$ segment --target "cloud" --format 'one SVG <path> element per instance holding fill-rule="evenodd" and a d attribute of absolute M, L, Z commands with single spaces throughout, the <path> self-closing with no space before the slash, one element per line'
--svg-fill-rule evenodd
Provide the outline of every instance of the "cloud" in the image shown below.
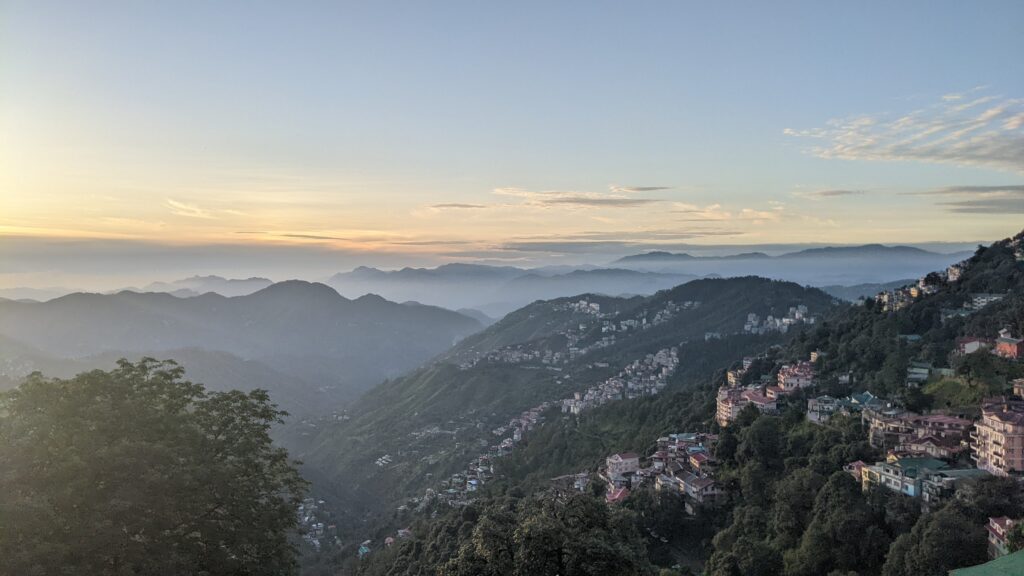
<path fill-rule="evenodd" d="M 535 191 L 512 187 L 498 188 L 492 191 L 496 195 L 521 199 L 524 205 L 539 207 L 612 208 L 633 208 L 658 203 L 664 200 L 647 197 L 638 197 L 631 195 L 643 188 L 651 190 L 661 189 L 665 187 L 638 187 L 631 189 L 613 186 L 606 192 L 561 191 L 557 190 Z"/>
<path fill-rule="evenodd" d="M 858 195 L 864 194 L 864 191 L 860 190 L 831 189 L 829 190 L 822 190 L 810 192 L 802 194 L 804 196 L 814 198 L 828 198 Z"/>
<path fill-rule="evenodd" d="M 726 229 L 697 229 L 695 230 L 654 230 L 592 231 L 573 234 L 537 237 L 512 238 L 495 247 L 495 250 L 519 252 L 542 252 L 552 254 L 579 254 L 601 252 L 626 252 L 639 249 L 649 248 L 670 249 L 680 246 L 680 241 L 689 240 L 706 237 L 742 235 L 740 230 Z"/>
<path fill-rule="evenodd" d="M 488 207 L 482 204 L 456 203 L 442 203 L 432 205 L 431 208 L 442 210 L 447 209 L 483 209 Z"/>
<path fill-rule="evenodd" d="M 585 207 L 635 207 L 660 202 L 661 200 L 649 198 L 631 198 L 599 197 L 583 195 L 568 195 L 560 197 L 556 197 L 544 200 L 543 203 L 547 205 L 569 205 Z"/>
<path fill-rule="evenodd" d="M 689 215 L 688 217 L 675 220 L 682 222 L 716 222 L 749 221 L 759 222 L 780 220 L 783 216 L 785 211 L 785 205 L 778 203 L 773 204 L 770 210 L 759 210 L 751 208 L 742 208 L 737 211 L 724 209 L 720 204 L 714 204 L 702 207 L 683 203 L 675 203 L 672 213 Z"/>
<path fill-rule="evenodd" d="M 207 219 L 216 219 L 217 217 L 210 211 L 202 208 L 197 205 L 178 201 L 171 199 L 166 199 L 166 205 L 171 209 L 171 213 L 175 215 L 192 218 Z"/>
<path fill-rule="evenodd" d="M 1024 194 L 1024 185 L 996 185 L 976 186 L 952 186 L 919 192 L 910 193 L 916 195 L 943 195 L 966 194 L 992 194 L 997 193 Z"/>
<path fill-rule="evenodd" d="M 352 239 L 332 236 L 310 234 L 290 233 L 286 233 L 284 234 L 276 234 L 276 236 L 289 238 L 322 240 L 350 241 Z"/>
<path fill-rule="evenodd" d="M 969 99 L 967 94 L 946 94 L 937 104 L 893 118 L 882 115 L 869 115 L 830 120 L 822 127 L 807 129 L 786 128 L 783 133 L 789 136 L 822 141 L 807 151 L 819 158 L 879 161 L 908 161 L 952 164 L 961 166 L 984 167 L 1024 174 L 1024 99 L 1009 99 L 992 96 L 978 96 Z"/>
<path fill-rule="evenodd" d="M 963 185 L 961 186 L 952 186 L 912 193 L 910 195 L 933 196 L 949 198 L 936 204 L 951 212 L 966 214 L 986 214 L 999 215 L 1024 213 L 1024 185 Z"/>
<path fill-rule="evenodd" d="M 618 186 L 614 185 L 609 188 L 614 192 L 628 193 L 663 191 L 672 189 L 671 187 L 663 186 Z"/>
<path fill-rule="evenodd" d="M 967 200 L 940 202 L 939 205 L 947 208 L 950 212 L 972 214 L 991 214 L 995 215 L 1016 214 L 1024 214 L 1024 195 L 1014 197 L 991 197 Z"/>

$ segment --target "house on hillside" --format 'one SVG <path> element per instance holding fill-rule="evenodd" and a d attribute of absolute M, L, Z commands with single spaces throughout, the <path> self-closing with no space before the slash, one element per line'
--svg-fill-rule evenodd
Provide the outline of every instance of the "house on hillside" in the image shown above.
<path fill-rule="evenodd" d="M 1005 556 L 1009 553 L 1008 543 L 1010 532 L 1015 526 L 1017 522 L 1007 517 L 1003 517 L 989 518 L 987 523 L 989 557 L 994 559 Z"/>
<path fill-rule="evenodd" d="M 923 476 L 921 482 L 921 490 L 922 508 L 926 511 L 933 509 L 939 504 L 953 498 L 963 482 L 977 479 L 990 475 L 986 471 L 975 468 L 959 468 L 957 469 L 945 469 L 934 471 L 927 471 Z"/>
<path fill-rule="evenodd" d="M 1016 360 L 1021 359 L 1024 355 L 1024 340 L 1014 337 L 1008 328 L 1004 328 L 996 340 L 994 352 L 995 354 L 1004 358 Z"/>
<path fill-rule="evenodd" d="M 916 498 L 921 495 L 921 482 L 928 473 L 945 469 L 949 466 L 943 461 L 932 458 L 900 458 L 896 457 L 862 468 L 862 487 L 866 490 L 872 485 L 882 486 L 892 491 Z"/>
<path fill-rule="evenodd" d="M 969 336 L 956 339 L 956 353 L 961 356 L 971 354 L 983 350 L 991 349 L 995 344 L 993 340 L 984 338 Z"/>
<path fill-rule="evenodd" d="M 607 472 L 610 477 L 619 476 L 623 476 L 636 472 L 640 469 L 639 458 L 637 454 L 630 452 L 613 454 L 606 459 Z"/>

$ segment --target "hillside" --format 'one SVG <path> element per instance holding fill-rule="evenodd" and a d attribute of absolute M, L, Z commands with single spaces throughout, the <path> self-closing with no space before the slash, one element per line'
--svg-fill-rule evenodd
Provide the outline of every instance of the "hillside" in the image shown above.
<path fill-rule="evenodd" d="M 1016 482 L 991 477 L 967 483 L 955 499 L 934 504 L 931 514 L 921 514 L 920 501 L 879 488 L 865 492 L 841 467 L 854 460 L 877 461 L 885 455 L 870 446 L 858 418 L 836 417 L 825 426 L 807 421 L 801 395 L 777 416 L 747 410 L 736 424 L 722 430 L 714 421 L 716 388 L 725 384 L 724 369 L 739 366 L 718 344 L 745 352 L 761 346 L 751 374 L 773 374 L 777 367 L 817 352 L 818 391 L 840 396 L 865 389 L 919 411 L 938 409 L 971 410 L 982 395 L 1009 394 L 1009 379 L 1024 377 L 1024 366 L 983 351 L 963 357 L 950 354 L 958 337 L 993 337 L 1003 327 L 1020 335 L 1024 329 L 1024 235 L 980 249 L 957 269 L 958 277 L 928 276 L 929 291 L 889 305 L 872 298 L 863 306 L 841 307 L 822 322 L 783 340 L 782 347 L 732 338 L 704 343 L 697 353 L 718 367 L 673 375 L 674 384 L 661 394 L 605 405 L 575 417 L 550 417 L 510 455 L 495 462 L 495 478 L 470 506 L 473 512 L 438 510 L 439 518 L 424 523 L 418 515 L 400 515 L 393 523 L 414 526 L 415 539 L 392 550 L 382 550 L 359 574 L 414 574 L 443 564 L 449 571 L 472 564 L 498 543 L 486 538 L 488 526 L 505 521 L 494 505 L 517 511 L 532 509 L 533 501 L 565 502 L 565 495 L 553 479 L 599 468 L 609 454 L 630 451 L 651 455 L 658 439 L 683 430 L 719 431 L 714 477 L 728 492 L 728 505 L 686 514 L 679 500 L 647 488 L 638 489 L 621 504 L 644 537 L 648 559 L 663 570 L 675 563 L 712 576 L 748 574 L 798 576 L 849 574 L 899 576 L 946 573 L 948 569 L 980 563 L 985 557 L 987 517 L 1024 515 L 1024 495 Z M 933 377 L 923 389 L 907 385 L 906 369 L 911 361 L 929 363 L 954 375 Z M 431 564 L 431 558 L 413 555 L 414 546 L 457 551 L 457 559 Z M 459 514 L 477 524 L 457 534 L 431 530 Z M 972 308 L 976 294 L 1003 295 Z M 513 524 L 505 530 L 522 530 L 522 524 Z M 629 546 L 627 529 L 620 545 Z"/>
<path fill-rule="evenodd" d="M 511 417 L 540 404 L 558 400 L 607 380 L 633 361 L 675 346 L 685 363 L 677 370 L 685 382 L 695 374 L 709 375 L 711 357 L 734 362 L 747 350 L 777 342 L 782 333 L 742 334 L 749 313 L 786 315 L 791 307 L 806 306 L 810 315 L 822 316 L 837 306 L 825 293 L 793 284 L 753 278 L 723 280 L 699 280 L 644 298 L 620 299 L 588 295 L 535 303 L 511 314 L 479 334 L 466 339 L 443 357 L 409 375 L 377 386 L 349 408 L 346 419 L 320 425 L 301 457 L 314 477 L 334 479 L 331 491 L 346 514 L 369 513 L 417 494 L 460 469 L 496 437 L 490 432 L 508 423 Z M 707 333 L 719 334 L 725 339 L 704 340 Z M 718 351 L 712 357 L 699 352 L 710 347 Z"/>
<path fill-rule="evenodd" d="M 226 297 L 211 293 L 184 299 L 161 293 L 73 294 L 42 303 L 0 301 L 0 335 L 22 344 L 23 350 L 6 345 L 2 352 L 5 365 L 19 368 L 5 375 L 12 380 L 24 375 L 27 367 L 64 375 L 71 359 L 73 366 L 106 367 L 116 358 L 149 355 L 171 358 L 181 350 L 197 351 L 188 355 L 201 354 L 200 370 L 211 377 L 211 387 L 252 389 L 253 367 L 265 366 L 271 370 L 254 380 L 278 388 L 276 397 L 303 387 L 311 392 L 297 395 L 308 400 L 297 403 L 323 412 L 388 377 L 398 376 L 446 349 L 457 340 L 481 328 L 478 320 L 436 307 L 397 304 L 372 295 L 349 301 L 325 285 L 294 281 L 273 285 L 246 296 Z M 275 372 L 288 377 L 268 377 Z"/>

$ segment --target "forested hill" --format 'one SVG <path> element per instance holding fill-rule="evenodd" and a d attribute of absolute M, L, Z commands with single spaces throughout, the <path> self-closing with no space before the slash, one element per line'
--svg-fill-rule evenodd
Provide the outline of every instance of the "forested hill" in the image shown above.
<path fill-rule="evenodd" d="M 370 294 L 351 301 L 322 284 L 288 280 L 244 296 L 226 297 L 211 293 L 184 299 L 161 293 L 73 294 L 42 303 L 0 300 L 0 335 L 19 345 L 0 348 L 0 368 L 13 381 L 35 369 L 51 375 L 70 376 L 67 371 L 112 367 L 116 358 L 148 355 L 163 358 L 195 359 L 200 376 L 214 389 L 268 387 L 273 398 L 298 390 L 312 408 L 330 409 L 341 400 L 349 399 L 382 379 L 406 372 L 451 346 L 455 341 L 482 328 L 478 320 L 438 307 L 398 304 Z M 279 388 L 270 376 L 251 383 L 247 375 L 261 372 L 287 374 Z"/>
<path fill-rule="evenodd" d="M 674 386 L 657 395 L 605 405 L 579 415 L 554 417 L 529 434 L 513 454 L 496 462 L 496 479 L 467 507 L 439 511 L 438 517 L 402 516 L 395 522 L 412 526 L 413 537 L 388 549 L 375 549 L 367 560 L 348 568 L 362 575 L 465 574 L 497 575 L 527 573 L 500 566 L 509 559 L 538 573 L 566 558 L 590 558 L 578 574 L 600 574 L 609 567 L 621 574 L 704 574 L 708 576 L 944 576 L 950 569 L 982 563 L 986 559 L 986 524 L 988 517 L 1024 515 L 1024 495 L 1016 481 L 993 477 L 966 482 L 956 496 L 922 513 L 920 501 L 877 487 L 866 492 L 842 466 L 859 459 L 871 463 L 885 456 L 869 444 L 858 419 L 836 416 L 825 425 L 810 423 L 805 416 L 805 395 L 797 395 L 779 415 L 760 414 L 751 408 L 725 430 L 714 423 L 716 389 L 725 384 L 725 369 L 738 367 L 738 360 L 720 352 L 718 343 L 740 349 L 761 344 L 760 355 L 743 379 L 775 374 L 779 367 L 817 352 L 817 388 L 808 393 L 840 396 L 865 389 L 916 410 L 944 409 L 968 415 L 983 395 L 1009 394 L 1009 379 L 1024 377 L 1024 366 L 983 350 L 963 357 L 949 354 L 960 336 L 992 337 L 1004 327 L 1019 335 L 1024 331 L 1024 233 L 978 250 L 949 277 L 935 273 L 924 280 L 925 290 L 900 290 L 862 305 L 839 308 L 831 318 L 784 338 L 782 347 L 736 337 L 702 343 L 700 353 L 718 364 L 703 374 L 678 375 Z M 720 508 L 699 508 L 695 517 L 686 514 L 680 497 L 646 488 L 636 489 L 621 504 L 592 508 L 585 494 L 569 497 L 551 479 L 583 471 L 595 472 L 608 455 L 628 450 L 651 455 L 658 437 L 685 430 L 718 432 L 716 481 L 726 490 L 728 504 Z M 936 375 L 918 387 L 906 385 L 909 362 L 933 365 Z M 538 548 L 540 530 L 549 546 Z"/>
<path fill-rule="evenodd" d="M 545 402 L 557 401 L 599 384 L 620 372 L 626 365 L 672 347 L 678 348 L 679 366 L 676 373 L 711 375 L 710 357 L 721 363 L 738 360 L 746 350 L 757 350 L 782 339 L 780 330 L 759 334 L 743 333 L 749 315 L 786 317 L 794 309 L 805 307 L 807 319 L 823 317 L 842 305 L 823 292 L 794 284 L 755 278 L 697 280 L 650 297 L 621 299 L 589 295 L 533 303 L 457 346 L 454 351 L 407 376 L 383 383 L 369 392 L 348 410 L 345 419 L 324 423 L 313 430 L 309 449 L 300 456 L 312 476 L 332 482 L 331 489 L 341 509 L 352 515 L 388 509 L 429 488 L 466 465 L 498 438 L 492 431 L 508 424 L 511 417 Z M 802 319 L 793 330 L 809 326 Z M 714 348 L 712 357 L 699 352 Z M 669 387 L 681 382 L 673 377 Z"/>

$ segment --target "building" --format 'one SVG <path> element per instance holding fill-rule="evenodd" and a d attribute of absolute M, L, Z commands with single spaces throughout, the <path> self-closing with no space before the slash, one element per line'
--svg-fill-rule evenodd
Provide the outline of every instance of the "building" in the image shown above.
<path fill-rule="evenodd" d="M 619 503 L 626 499 L 629 496 L 630 492 L 628 488 L 623 487 L 621 488 L 615 488 L 608 491 L 605 496 L 608 503 L 613 504 Z"/>
<path fill-rule="evenodd" d="M 732 388 L 724 387 L 719 390 L 716 403 L 716 419 L 720 426 L 726 426 L 737 418 L 741 410 L 749 404 L 753 404 L 763 413 L 773 413 L 777 411 L 777 405 L 776 398 L 771 397 L 757 388 Z"/>
<path fill-rule="evenodd" d="M 882 486 L 890 490 L 916 498 L 921 496 L 923 478 L 929 473 L 942 470 L 948 467 L 945 462 L 932 458 L 901 458 L 895 457 L 862 468 L 862 487 L 866 490 L 872 485 Z"/>
<path fill-rule="evenodd" d="M 826 395 L 815 398 L 808 399 L 807 418 L 811 422 L 820 424 L 826 422 L 836 413 L 843 409 L 845 403 L 838 399 Z"/>
<path fill-rule="evenodd" d="M 907 417 L 908 412 L 901 408 L 895 407 L 884 407 L 873 409 L 865 409 L 862 413 L 862 422 L 868 426 L 868 433 L 869 443 L 874 447 L 884 449 L 892 448 L 898 445 L 905 439 L 913 435 L 914 429 Z"/>
<path fill-rule="evenodd" d="M 1016 379 L 1011 382 L 1013 394 L 1016 397 L 1024 399 L 1024 378 Z"/>
<path fill-rule="evenodd" d="M 994 342 L 990 339 L 974 337 L 963 337 L 956 340 L 956 353 L 961 356 L 974 353 L 982 350 L 986 350 L 990 349 L 994 346 Z"/>
<path fill-rule="evenodd" d="M 869 465 L 860 460 L 858 460 L 853 462 L 849 463 L 844 466 L 844 471 L 852 475 L 858 482 L 862 482 L 863 472 L 864 467 Z"/>
<path fill-rule="evenodd" d="M 971 420 L 954 416 L 942 414 L 932 414 L 930 415 L 915 415 L 910 417 L 910 422 L 916 436 L 920 437 L 931 436 L 946 438 L 965 438 L 973 424 Z"/>
<path fill-rule="evenodd" d="M 639 457 L 636 453 L 629 452 L 612 455 L 606 459 L 607 473 L 609 477 L 622 476 L 634 473 L 640 470 Z"/>
<path fill-rule="evenodd" d="M 784 390 L 795 390 L 812 386 L 814 382 L 815 372 L 813 365 L 809 362 L 799 362 L 795 364 L 783 366 L 778 373 L 778 386 Z"/>
<path fill-rule="evenodd" d="M 1024 472 L 1024 401 L 999 398 L 986 401 L 982 408 L 982 419 L 975 424 L 975 430 L 970 434 L 972 459 L 976 462 L 977 467 L 988 471 L 993 474 L 1003 476 L 1018 475 Z"/>
<path fill-rule="evenodd" d="M 1009 554 L 1008 543 L 1010 532 L 1016 524 L 1015 520 L 1005 517 L 989 518 L 987 526 L 989 549 L 989 557 L 995 559 Z"/>
<path fill-rule="evenodd" d="M 975 468 L 965 468 L 961 469 L 946 469 L 925 472 L 921 481 L 921 490 L 922 506 L 926 511 L 940 503 L 953 497 L 963 481 L 980 478 L 989 475 L 986 471 Z"/>
<path fill-rule="evenodd" d="M 1000 336 L 996 339 L 994 353 L 999 356 L 1010 359 L 1020 359 L 1024 354 L 1024 340 L 1014 337 L 1008 329 L 1004 329 L 1000 331 Z"/>
<path fill-rule="evenodd" d="M 896 451 L 900 453 L 919 455 L 925 455 L 935 458 L 947 460 L 954 460 L 967 449 L 961 438 L 930 435 L 926 436 L 910 436 L 897 445 Z"/>

